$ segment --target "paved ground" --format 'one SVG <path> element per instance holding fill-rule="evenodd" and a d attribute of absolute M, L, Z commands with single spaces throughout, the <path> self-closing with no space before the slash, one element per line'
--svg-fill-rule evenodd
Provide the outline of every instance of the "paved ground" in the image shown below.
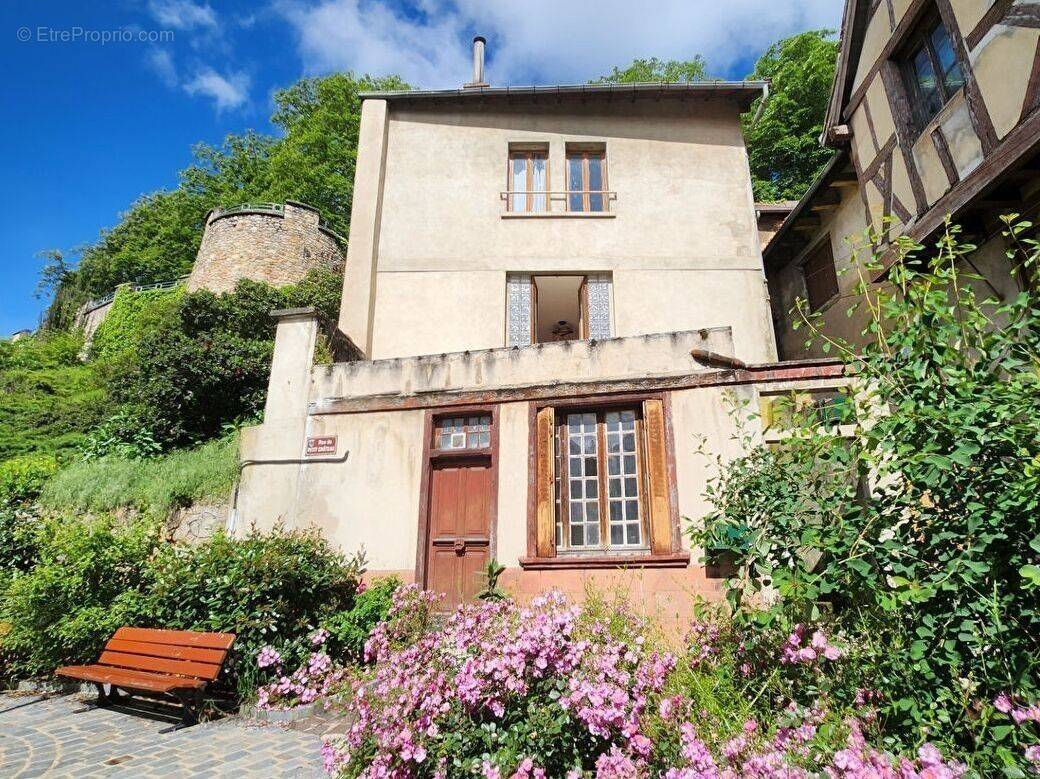
<path fill-rule="evenodd" d="M 249 723 L 237 718 L 222 719 L 167 734 L 158 733 L 171 723 L 111 708 L 84 710 L 89 696 L 59 696 L 49 697 L 0 694 L 0 777 L 72 777 L 95 776 L 150 777 L 322 777 L 320 750 L 321 738 L 317 733 Z"/>

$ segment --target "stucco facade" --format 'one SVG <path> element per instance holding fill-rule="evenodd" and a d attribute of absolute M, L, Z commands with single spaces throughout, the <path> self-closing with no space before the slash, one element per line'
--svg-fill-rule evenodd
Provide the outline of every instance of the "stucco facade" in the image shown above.
<path fill-rule="evenodd" d="M 818 353 L 818 347 L 806 348 L 804 331 L 793 331 L 790 311 L 795 298 L 808 296 L 804 269 L 823 247 L 829 246 L 836 272 L 836 293 L 818 306 L 827 332 L 858 343 L 865 318 L 845 316 L 857 284 L 885 285 L 887 271 L 896 258 L 890 242 L 903 233 L 928 246 L 949 214 L 965 228 L 962 237 L 980 248 L 962 262 L 966 271 L 984 278 L 976 282 L 985 298 L 1015 296 L 1024 280 L 1010 275 L 999 215 L 1013 212 L 1034 220 L 1040 200 L 1040 171 L 1037 164 L 1040 131 L 1040 5 L 1024 0 L 898 0 L 888 3 L 848 0 L 845 11 L 837 76 L 822 140 L 836 149 L 835 158 L 764 249 L 780 354 L 788 359 Z M 929 54 L 933 63 L 948 63 L 952 73 L 929 105 L 916 83 L 913 57 Z M 873 248 L 864 238 L 869 226 L 880 238 Z M 875 251 L 882 268 L 867 269 Z"/>
<path fill-rule="evenodd" d="M 264 424 L 243 432 L 243 469 L 233 521 L 237 533 L 253 526 L 317 527 L 347 552 L 364 548 L 372 575 L 392 573 L 435 589 L 461 581 L 462 596 L 475 591 L 481 565 L 494 558 L 507 567 L 501 583 L 522 598 L 555 586 L 581 597 L 586 586 L 628 588 L 634 602 L 664 618 L 688 616 L 696 599 L 718 597 L 721 579 L 689 544 L 685 530 L 709 511 L 703 495 L 714 465 L 699 449 L 723 456 L 735 454 L 738 417 L 747 419 L 764 393 L 844 384 L 841 367 L 830 362 L 778 365 L 740 117 L 761 85 L 739 84 L 511 93 L 507 91 L 368 95 L 364 100 L 343 301 L 336 337 L 350 360 L 323 366 L 310 362 L 322 326 L 309 311 L 281 312 Z M 533 155 L 548 174 L 538 184 L 540 208 L 514 209 L 513 157 Z M 576 208 L 574 173 L 591 152 L 606 169 L 602 184 L 582 186 L 586 206 Z M 561 318 L 551 335 L 538 320 Z M 465 515 L 465 528 L 451 525 L 455 514 Z M 602 192 L 603 208 L 587 207 Z"/>

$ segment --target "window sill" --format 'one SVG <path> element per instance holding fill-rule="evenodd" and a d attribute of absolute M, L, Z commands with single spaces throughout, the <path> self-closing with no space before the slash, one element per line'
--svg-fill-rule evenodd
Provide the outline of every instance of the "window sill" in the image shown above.
<path fill-rule="evenodd" d="M 570 218 L 575 219 L 611 219 L 616 217 L 615 212 L 574 212 L 566 211 L 554 212 L 550 211 L 548 212 L 505 212 L 500 215 L 502 219 L 545 219 L 562 218 L 566 219 Z"/>
<path fill-rule="evenodd" d="M 690 553 L 679 553 L 656 555 L 649 554 L 582 556 L 564 556 L 548 558 L 538 558 L 526 557 L 519 560 L 520 568 L 527 570 L 599 569 L 632 568 L 684 568 L 690 565 Z"/>

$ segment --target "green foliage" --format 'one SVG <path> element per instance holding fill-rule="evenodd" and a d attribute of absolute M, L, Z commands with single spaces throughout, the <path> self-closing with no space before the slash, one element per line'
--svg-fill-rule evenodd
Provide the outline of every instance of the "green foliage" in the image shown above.
<path fill-rule="evenodd" d="M 885 694 L 884 724 L 892 735 L 910 745 L 926 729 L 988 774 L 1015 760 L 1004 742 L 1009 731 L 992 727 L 994 695 L 1005 690 L 1035 700 L 1040 649 L 1040 604 L 1028 573 L 1040 556 L 1040 301 L 1025 283 L 1021 295 L 1004 303 L 976 298 L 975 276 L 964 272 L 957 260 L 975 248 L 957 241 L 957 228 L 949 228 L 931 254 L 901 238 L 889 289 L 859 291 L 870 315 L 863 348 L 826 338 L 857 375 L 857 404 L 870 422 L 858 425 L 851 442 L 803 421 L 777 449 L 756 448 L 721 469 L 708 494 L 715 506 L 703 529 L 692 531 L 696 544 L 735 555 L 740 573 L 730 584 L 731 602 L 740 607 L 770 587 L 782 598 L 781 605 L 755 619 L 774 619 L 784 612 L 811 612 L 828 601 L 837 619 L 863 642 L 871 683 Z M 1035 273 L 1038 245 L 1022 237 L 1032 225 L 1013 222 L 1007 232 L 1021 273 Z M 815 338 L 824 338 L 817 319 L 800 302 L 798 310 Z M 854 484 L 869 473 L 874 489 L 856 498 Z"/>
<path fill-rule="evenodd" d="M 301 642 L 326 616 L 352 608 L 364 561 L 361 555 L 348 559 L 330 545 L 318 532 L 276 530 L 266 535 L 255 532 L 235 541 L 220 533 L 202 545 L 165 544 L 159 547 L 150 565 L 150 586 L 143 602 L 151 625 L 173 628 L 236 633 L 237 638 L 227 672 L 233 677 L 252 664 L 257 651 L 266 644 L 281 647 Z"/>
<path fill-rule="evenodd" d="M 0 620 L 10 623 L 9 632 L 0 639 L 0 648 L 7 657 L 9 670 L 16 676 L 48 673 L 61 664 L 93 661 L 105 640 L 122 624 L 134 624 L 140 621 L 140 589 L 147 577 L 146 564 L 158 541 L 158 524 L 143 522 L 121 526 L 110 520 L 86 521 L 50 520 L 40 533 L 39 562 L 30 572 L 12 579 L 0 603 Z"/>
<path fill-rule="evenodd" d="M 757 122 L 752 121 L 759 101 L 744 118 L 743 124 L 756 201 L 799 200 L 831 155 L 831 151 L 822 147 L 819 141 L 826 112 L 836 63 L 837 45 L 831 30 L 816 30 L 786 38 L 773 45 L 761 56 L 749 79 L 771 79 L 770 94 Z"/>
<path fill-rule="evenodd" d="M 92 338 L 90 357 L 112 370 L 118 368 L 135 357 L 134 350 L 144 333 L 163 326 L 175 318 L 179 307 L 184 297 L 184 288 L 180 286 L 171 288 L 135 291 L 127 287 L 121 287 L 116 292 L 110 308 Z"/>
<path fill-rule="evenodd" d="M 99 366 L 112 397 L 123 410 L 91 438 L 89 453 L 152 454 L 152 441 L 162 448 L 190 445 L 219 436 L 228 425 L 257 417 L 263 409 L 273 349 L 275 323 L 270 310 L 315 305 L 331 322 L 337 319 L 342 278 L 331 271 L 313 270 L 300 283 L 279 288 L 248 280 L 241 280 L 233 291 L 218 296 L 204 289 L 190 294 L 159 297 L 140 307 L 135 317 L 127 315 L 114 332 L 124 332 L 120 349 L 105 349 L 109 358 Z"/>
<path fill-rule="evenodd" d="M 364 646 L 373 628 L 385 619 L 390 609 L 392 594 L 402 583 L 395 577 L 387 577 L 379 580 L 356 596 L 353 606 L 349 609 L 337 612 L 324 620 L 322 625 L 330 634 L 327 644 L 327 650 L 335 659 L 357 663 L 364 661 Z"/>
<path fill-rule="evenodd" d="M 39 557 L 41 521 L 32 504 L 18 507 L 0 507 L 0 593 L 5 589 L 10 578 L 31 569 L 36 563 Z"/>
<path fill-rule="evenodd" d="M 590 83 L 639 83 L 652 82 L 681 83 L 708 80 L 706 60 L 700 55 L 696 55 L 690 60 L 685 61 L 673 60 L 663 61 L 656 58 L 643 59 L 638 58 L 625 68 L 614 67 L 610 74 L 591 81 Z"/>
<path fill-rule="evenodd" d="M 227 499 L 237 471 L 237 446 L 233 437 L 211 441 L 193 449 L 177 450 L 162 457 L 150 459 L 133 459 L 111 456 L 75 463 L 58 472 L 43 488 L 39 501 L 45 508 L 60 511 L 110 512 L 122 508 L 133 508 L 162 517 L 172 508 L 194 504 L 210 498 Z"/>
<path fill-rule="evenodd" d="M 33 500 L 38 496 L 46 480 L 54 474 L 58 467 L 56 459 L 52 455 L 42 454 L 33 454 L 8 459 L 0 462 L 0 508 L 17 506 Z"/>
<path fill-rule="evenodd" d="M 81 444 L 85 432 L 102 417 L 107 408 L 107 399 L 102 384 L 93 368 L 77 359 L 83 343 L 81 335 L 54 331 L 45 332 L 17 341 L 0 341 L 0 434 L 0 459 L 33 452 L 45 452 L 60 455 L 71 453 Z"/>
<path fill-rule="evenodd" d="M 189 273 L 197 253 L 207 213 L 214 208 L 225 208 L 245 202 L 282 202 L 292 198 L 317 208 L 328 224 L 342 236 L 347 236 L 360 120 L 359 91 L 386 89 L 405 89 L 409 86 L 396 77 L 375 78 L 340 72 L 326 77 L 304 79 L 276 94 L 272 122 L 284 132 L 281 138 L 251 132 L 228 136 L 219 148 L 201 143 L 193 147 L 194 161 L 181 172 L 178 188 L 145 194 L 120 215 L 118 225 L 102 231 L 98 241 L 82 249 L 75 271 L 63 258 L 50 260 L 44 267 L 43 291 L 55 294 L 47 315 L 48 326 L 68 328 L 77 306 L 89 298 L 103 297 L 123 282 L 146 283 L 172 280 Z"/>
<path fill-rule="evenodd" d="M 325 616 L 352 609 L 363 562 L 359 555 L 348 560 L 315 533 L 279 530 L 234 540 L 220 534 L 198 545 L 163 542 L 158 521 L 121 524 L 110 518 L 80 520 L 64 517 L 47 521 L 37 534 L 40 561 L 29 571 L 11 579 L 0 603 L 0 621 L 10 622 L 10 630 L 0 638 L 0 650 L 13 676 L 51 673 L 59 664 L 92 662 L 109 636 L 121 625 L 230 632 L 238 636 L 227 670 L 226 680 L 233 684 L 240 669 L 251 666 L 254 654 L 263 644 L 300 645 Z"/>
<path fill-rule="evenodd" d="M 477 599 L 488 601 L 499 601 L 508 599 L 509 596 L 507 592 L 498 587 L 498 581 L 507 568 L 496 560 L 492 559 L 488 563 L 484 570 L 485 585 L 477 595 Z"/>

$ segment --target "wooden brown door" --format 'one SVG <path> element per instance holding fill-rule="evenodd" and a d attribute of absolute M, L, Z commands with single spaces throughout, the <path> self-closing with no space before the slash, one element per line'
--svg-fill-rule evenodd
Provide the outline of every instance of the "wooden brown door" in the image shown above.
<path fill-rule="evenodd" d="M 492 467 L 489 457 L 435 461 L 431 464 L 429 537 L 427 543 L 427 588 L 445 594 L 444 607 L 451 609 L 473 598 L 483 585 L 482 570 L 489 561 L 492 488 Z"/>

